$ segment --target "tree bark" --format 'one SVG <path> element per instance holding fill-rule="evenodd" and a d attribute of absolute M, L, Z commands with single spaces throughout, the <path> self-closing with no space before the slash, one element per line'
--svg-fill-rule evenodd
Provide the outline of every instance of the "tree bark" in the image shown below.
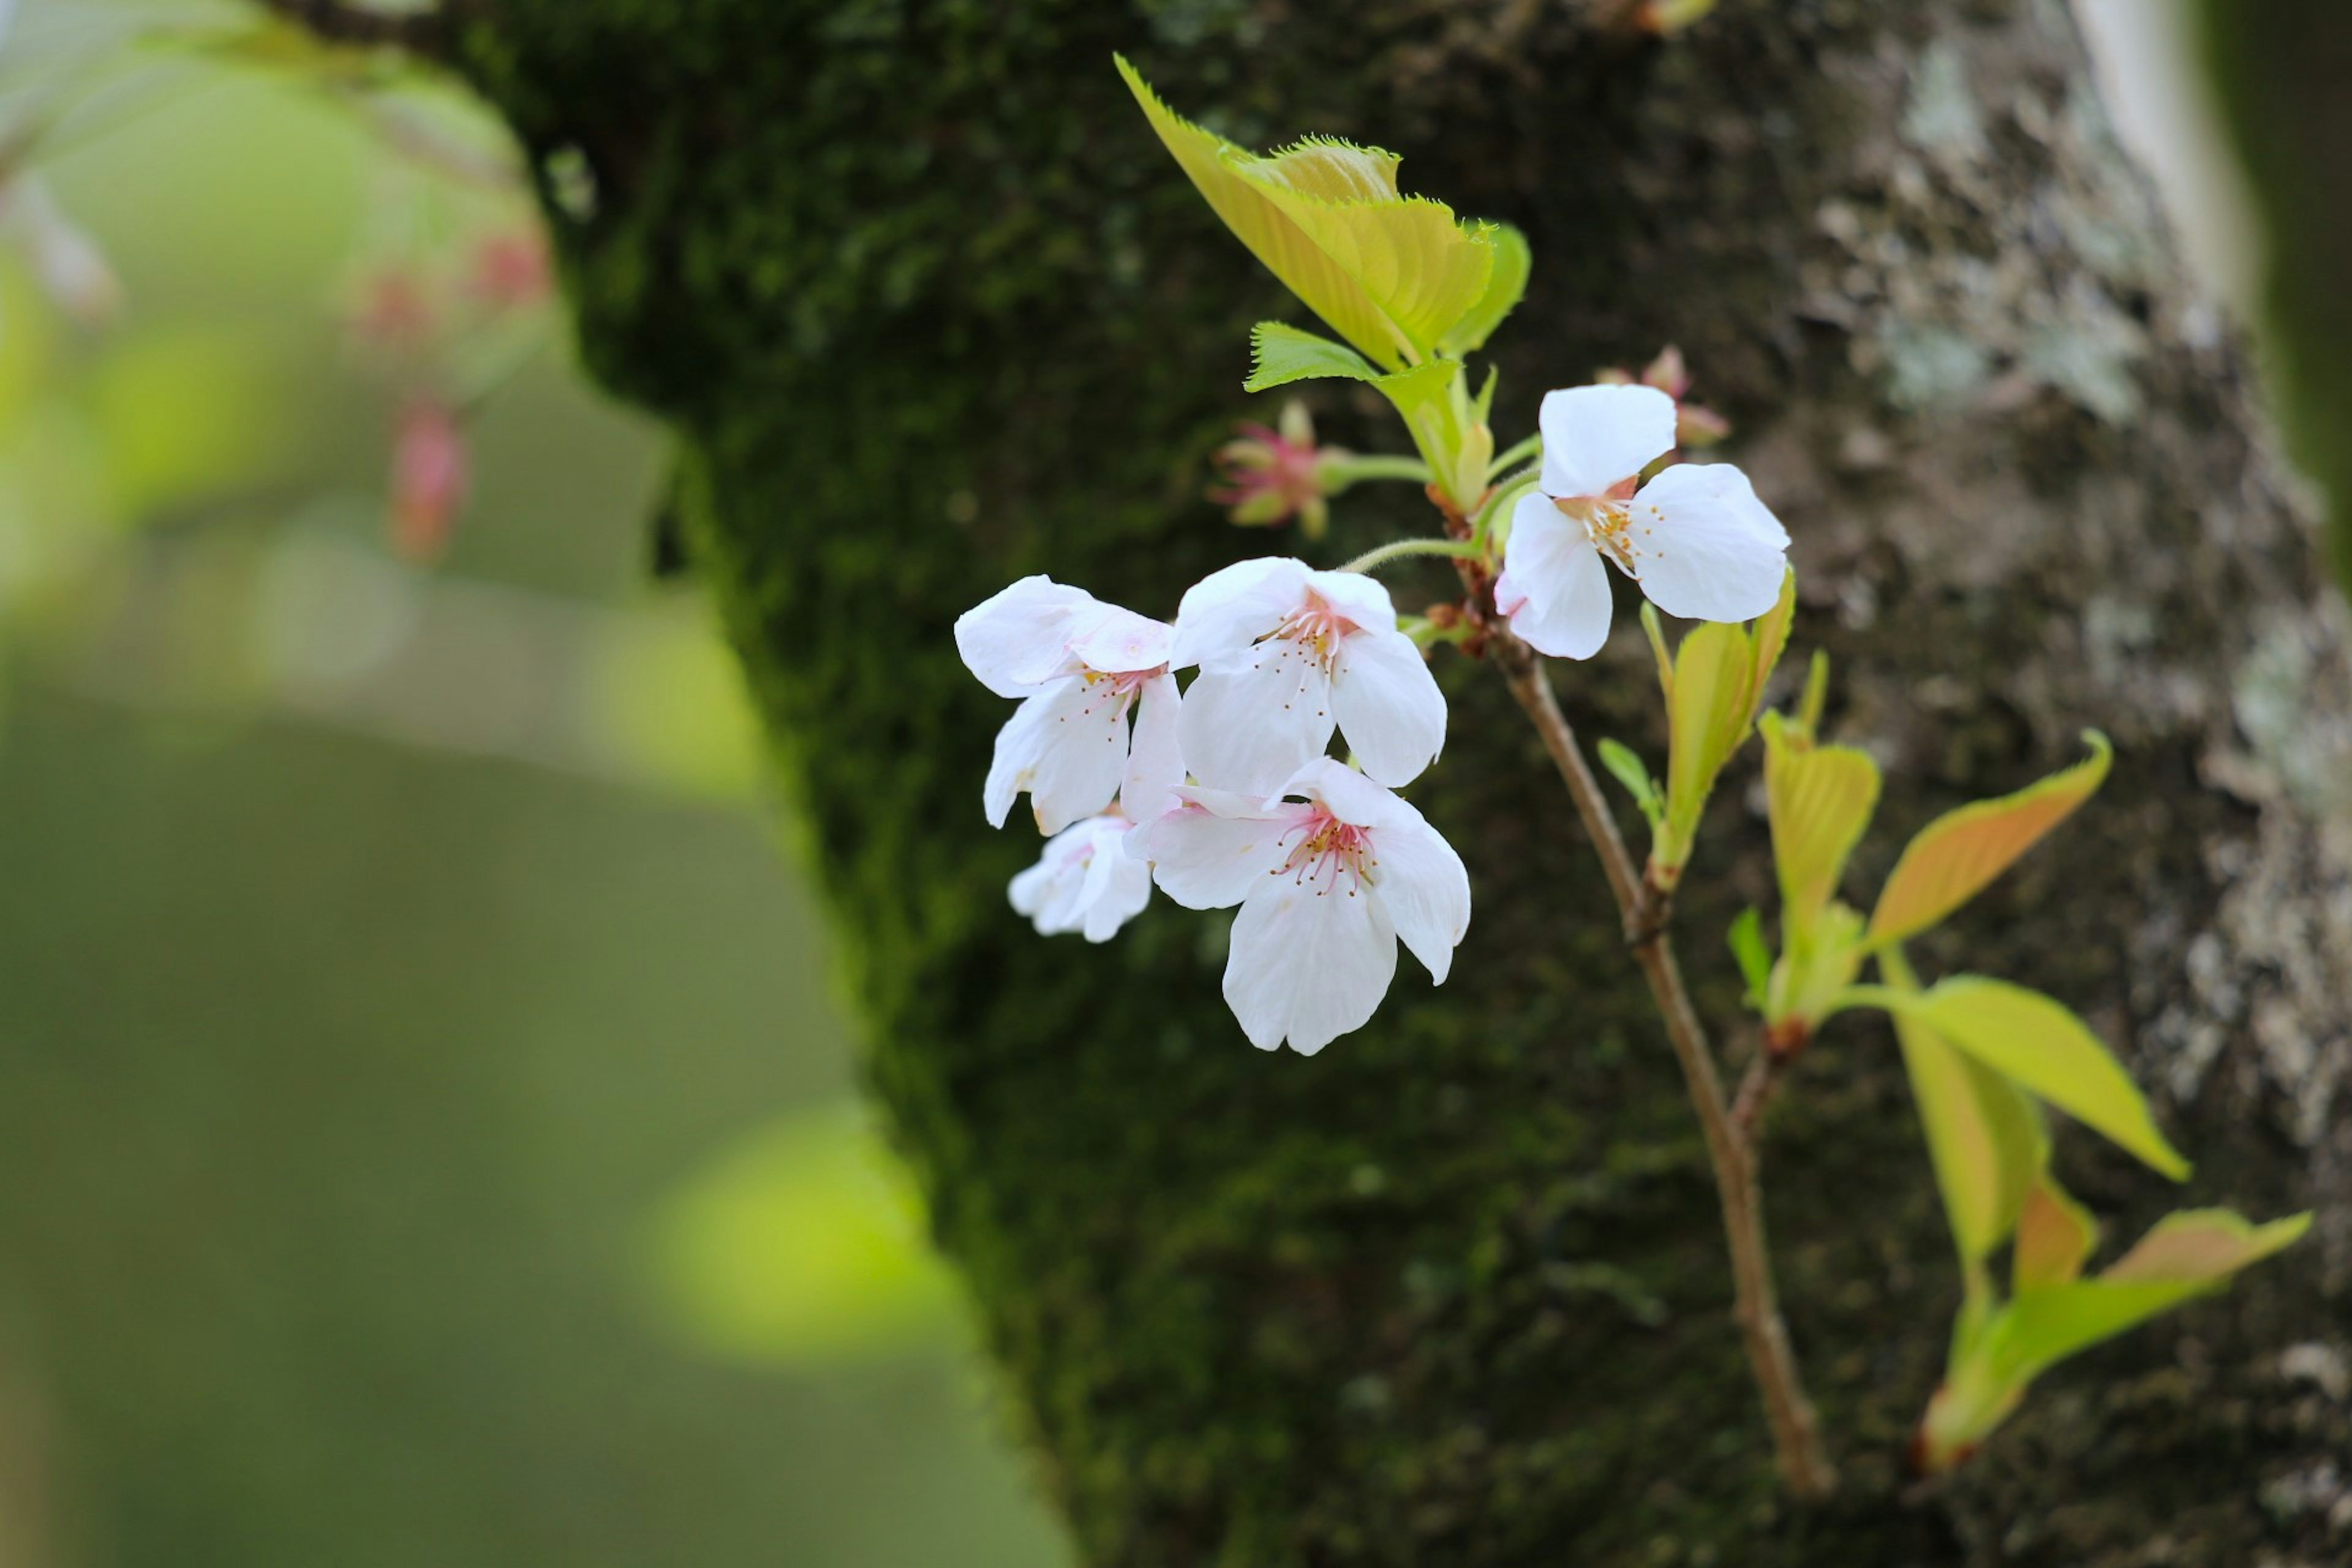
<path fill-rule="evenodd" d="M 2352 1051 L 2352 858 L 2339 809 L 2352 759 L 2341 621 L 2321 586 L 2310 523 L 2285 497 L 2237 342 L 2189 288 L 2146 187 L 2112 142 L 2066 9 L 2053 0 L 1735 0 L 1665 44 L 1609 33 L 1594 7 L 1518 0 L 1036 0 L 1002 6 L 725 0 L 482 0 L 455 29 L 459 67 L 511 121 L 542 176 L 587 363 L 674 425 L 691 554 L 724 607 L 842 939 L 870 1042 L 866 1071 L 971 1295 L 1039 1474 L 1091 1565 L 2203 1563 L 2339 1561 L 2351 1533 L 2343 1289 L 2352 1272 L 2352 1137 L 2337 1096 Z M 1958 1286 L 1897 1060 L 1882 1029 L 1841 1020 L 1786 1084 L 1767 1145 L 1768 1203 L 1791 1327 L 1847 1481 L 1827 1510 L 1785 1505 L 1734 1334 L 1715 1203 L 1675 1067 L 1559 787 L 1493 670 L 1442 656 L 1454 715 L 1446 759 L 1413 794 L 1473 869 L 1475 923 L 1446 987 L 1404 973 L 1377 1020 L 1314 1059 L 1250 1051 L 1218 998 L 1222 922 L 1160 903 L 1108 947 L 1035 937 L 1003 900 L 1034 838 L 983 826 L 978 789 L 1003 705 L 960 668 L 949 622 L 1013 575 L 1042 570 L 1152 615 L 1223 561 L 1294 542 L 1229 530 L 1198 497 L 1204 453 L 1233 420 L 1269 413 L 1239 393 L 1250 321 L 1304 318 L 1217 226 L 1156 144 L 1109 68 L 1124 48 L 1176 105 L 1251 145 L 1327 131 L 1403 151 L 1407 185 L 1528 231 L 1536 283 L 1500 340 L 1502 440 L 1529 429 L 1539 394 L 1679 342 L 1792 536 L 1806 597 L 1796 643 L 1836 658 L 1832 729 L 1888 764 L 1889 792 L 1853 883 L 1867 889 L 1933 811 L 2031 780 L 2104 727 L 2120 755 L 2103 796 L 1918 955 L 2052 990 L 2116 1041 L 2200 1169 L 2189 1196 L 2266 1215 L 2316 1205 L 2320 1236 L 2217 1299 L 2057 1371 L 1958 1478 L 1913 1489 L 1899 1454 L 1937 1379 Z M 1723 789 L 1679 921 L 1717 1035 L 1737 1033 L 1727 921 L 1771 885 L 1752 795 Z M 1660 752 L 1647 655 L 1625 634 L 1601 659 L 1554 671 L 1579 727 Z M 2180 1197 L 2085 1136 L 2063 1135 L 2062 1173 L 2125 1237 Z M 1325 563 L 1421 521 L 1402 500 L 1349 496 Z M 1364 401 L 1319 393 L 1325 435 L 1359 447 L 1403 445 Z"/>

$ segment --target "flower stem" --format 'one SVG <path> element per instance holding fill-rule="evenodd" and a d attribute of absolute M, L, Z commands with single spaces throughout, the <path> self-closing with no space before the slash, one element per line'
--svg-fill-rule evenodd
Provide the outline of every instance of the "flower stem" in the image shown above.
<path fill-rule="evenodd" d="M 1346 563 L 1339 570 L 1355 573 L 1368 573 L 1398 559 L 1417 556 L 1472 558 L 1480 553 L 1480 547 L 1468 542 L 1434 538 L 1408 538 L 1375 547 Z"/>
<path fill-rule="evenodd" d="M 1398 454 L 1352 454 L 1328 464 L 1324 473 L 1335 489 L 1368 479 L 1399 479 L 1424 485 L 1433 477 L 1427 463 L 1418 457 Z"/>
<path fill-rule="evenodd" d="M 1837 1486 L 1778 1307 L 1766 1237 L 1755 1142 L 1731 1116 L 1715 1059 L 1664 931 L 1664 893 L 1652 889 L 1636 868 L 1601 788 L 1533 651 L 1505 632 L 1492 645 L 1496 664 L 1547 747 L 1601 861 L 1635 955 L 1658 1007 L 1700 1125 L 1716 1182 L 1732 1264 L 1736 1319 L 1753 1376 L 1762 1395 L 1782 1478 L 1793 1494 L 1809 1501 L 1825 1499 Z"/>
<path fill-rule="evenodd" d="M 1506 472 L 1516 464 L 1533 458 L 1541 451 L 1542 437 L 1538 434 L 1532 434 L 1495 457 L 1489 463 L 1487 476 L 1490 481 L 1496 476 Z"/>

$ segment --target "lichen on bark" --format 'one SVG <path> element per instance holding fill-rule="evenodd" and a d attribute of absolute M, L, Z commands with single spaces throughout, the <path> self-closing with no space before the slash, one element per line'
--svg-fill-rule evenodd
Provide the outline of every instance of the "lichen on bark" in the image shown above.
<path fill-rule="evenodd" d="M 691 549 L 743 656 L 797 826 L 843 933 L 874 1087 L 971 1293 L 1017 1426 L 1090 1564 L 2241 1563 L 2335 1549 L 2318 1467 L 2352 1439 L 2342 1400 L 2280 1360 L 2339 1355 L 2346 1192 L 2326 1188 L 2351 958 L 2343 845 L 2303 792 L 2324 728 L 2275 723 L 2280 679 L 2312 710 L 2344 710 L 2341 626 L 2316 590 L 2310 531 L 2279 486 L 2235 343 L 2192 299 L 2150 201 L 2107 137 L 2066 12 L 2052 0 L 1735 0 L 1664 46 L 1594 31 L 1580 9 L 1520 4 L 1032 1 L 1001 6 L 735 0 L 483 0 L 457 36 L 461 64 L 543 169 L 570 164 L 551 214 L 589 366 L 677 427 Z M 1732 1332 L 1714 1201 L 1675 1071 L 1558 786 L 1491 673 L 1447 655 L 1448 756 L 1415 796 L 1470 862 L 1478 901 L 1471 942 L 1444 989 L 1403 977 L 1378 1020 L 1313 1060 L 1249 1051 L 1216 995 L 1222 925 L 1160 903 L 1108 948 L 1036 939 L 1003 899 L 1034 841 L 982 825 L 977 788 L 1001 709 L 956 663 L 949 622 L 1010 577 L 1037 569 L 1160 616 L 1187 582 L 1267 542 L 1224 528 L 1197 498 L 1205 450 L 1240 416 L 1247 324 L 1290 309 L 1165 163 L 1108 65 L 1126 49 L 1179 106 L 1250 145 L 1324 131 L 1402 150 L 1408 185 L 1528 230 L 1537 282 L 1501 342 L 1504 438 L 1529 426 L 1539 393 L 1679 342 L 1791 532 L 1807 594 L 1798 639 L 1838 659 L 1832 731 L 1876 752 L 1893 781 L 1860 883 L 1934 810 L 2035 777 L 2098 723 L 2121 753 L 2101 802 L 1924 952 L 2064 995 L 2124 1047 L 2209 1174 L 2195 1191 L 2265 1215 L 2321 1203 L 2338 1239 L 2054 1376 L 1966 1474 L 1920 1494 L 1895 1460 L 1936 1377 L 1957 1285 L 1890 1042 L 1842 1024 L 1797 1072 L 1767 1148 L 1771 1215 L 1793 1329 L 1849 1477 L 1836 1506 L 1802 1516 L 1783 1505 Z M 1718 933 L 1770 884 L 1754 810 L 1723 790 L 1681 915 L 1713 1019 L 1738 1016 Z M 1645 656 L 1625 645 L 1560 677 L 1580 727 L 1657 750 Z M 2064 1140 L 2065 1178 L 2128 1232 L 2172 1195 L 2084 1139 Z M 1324 394 L 1318 418 L 1349 447 L 1399 444 L 1364 400 Z M 1367 545 L 1418 520 L 1349 495 L 1335 547 Z M 1401 601 L 1444 585 L 1399 573 Z"/>

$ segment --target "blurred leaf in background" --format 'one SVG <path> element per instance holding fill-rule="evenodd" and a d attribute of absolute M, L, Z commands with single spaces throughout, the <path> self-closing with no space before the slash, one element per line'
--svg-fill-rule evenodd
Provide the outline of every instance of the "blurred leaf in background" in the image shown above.
<path fill-rule="evenodd" d="M 672 1321 L 693 1340 L 719 1352 L 775 1365 L 821 1365 L 942 1342 L 954 1324 L 952 1288 L 942 1266 L 923 1242 L 919 1202 L 880 1143 L 860 1106 L 845 1100 L 795 1111 L 749 1135 L 678 1192 L 663 1215 L 653 1242 L 657 1280 Z"/>

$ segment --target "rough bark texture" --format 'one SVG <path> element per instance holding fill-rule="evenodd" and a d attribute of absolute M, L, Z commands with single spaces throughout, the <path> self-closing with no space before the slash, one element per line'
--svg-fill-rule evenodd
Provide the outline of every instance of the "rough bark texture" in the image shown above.
<path fill-rule="evenodd" d="M 971 1289 L 1038 1468 L 1090 1564 L 2244 1564 L 2340 1561 L 2352 1536 L 2342 1289 L 2352 1268 L 2345 997 L 2352 992 L 2352 856 L 2326 815 L 2348 770 L 2343 647 L 2305 520 L 2283 495 L 2237 345 L 2189 293 L 2146 190 L 2112 144 L 2066 11 L 2053 0 L 1736 0 L 1669 45 L 1607 38 L 1575 7 L 1530 0 L 1037 0 L 1004 6 L 728 0 L 494 0 L 460 34 L 465 67 L 545 169 L 585 357 L 602 379 L 677 426 L 688 533 L 742 651 L 870 1029 L 869 1075 Z M 1858 886 L 1937 808 L 2030 780 L 2105 727 L 2121 757 L 2098 805 L 1917 956 L 1989 969 L 2070 998 L 2123 1047 L 2201 1170 L 2190 1195 L 2264 1215 L 2320 1206 L 2321 1237 L 2217 1300 L 2061 1370 L 1957 1481 L 1907 1490 L 1897 1454 L 1936 1379 L 1957 1286 L 1898 1067 L 1881 1031 L 1841 1022 L 1796 1074 L 1768 1146 L 1771 1221 L 1795 1335 L 1848 1474 L 1839 1503 L 1809 1516 L 1777 1502 L 1762 1425 L 1730 1331 L 1718 1226 L 1690 1113 L 1565 801 L 1492 672 L 1449 656 L 1450 747 L 1416 797 L 1465 854 L 1478 901 L 1471 943 L 1442 992 L 1405 973 L 1377 1021 L 1314 1060 L 1250 1051 L 1217 997 L 1222 923 L 1160 904 L 1108 948 L 1034 937 L 1002 896 L 1035 842 L 982 825 L 978 786 L 1002 705 L 957 666 L 950 619 L 1013 575 L 1040 569 L 1159 615 L 1201 571 L 1270 542 L 1224 527 L 1197 498 L 1203 452 L 1237 416 L 1249 321 L 1300 315 L 1216 225 L 1152 141 L 1108 66 L 1124 48 L 1177 104 L 1250 144 L 1329 131 L 1403 151 L 1408 185 L 1528 230 L 1537 282 L 1501 342 L 1503 440 L 1528 429 L 1540 392 L 1679 342 L 1794 537 L 1807 596 L 1798 639 L 1837 658 L 1832 732 L 1873 748 L 1892 779 Z M 1752 799 L 1723 790 L 1682 919 L 1714 1019 L 1737 1017 L 1720 931 L 1769 886 Z M 1644 658 L 1627 640 L 1559 679 L 1586 730 L 1657 748 Z M 2063 1138 L 2063 1174 L 2126 1236 L 2179 1196 L 2085 1137 Z M 1406 504 L 1348 498 L 1332 558 L 1400 528 Z M 1324 394 L 1325 431 L 1354 446 L 1402 445 L 1366 405 Z"/>

